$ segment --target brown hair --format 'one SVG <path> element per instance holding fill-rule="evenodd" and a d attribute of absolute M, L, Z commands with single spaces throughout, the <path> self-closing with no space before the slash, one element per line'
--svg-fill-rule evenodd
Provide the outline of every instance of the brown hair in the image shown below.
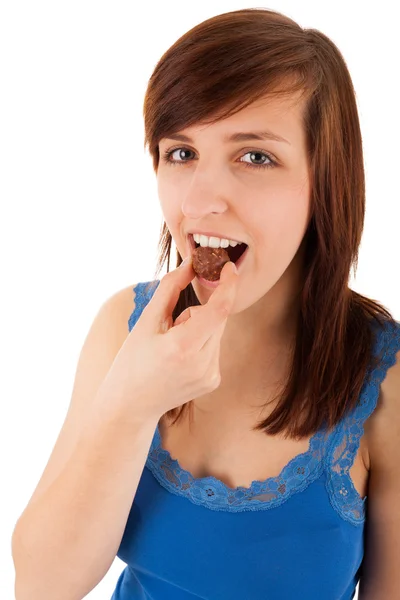
<path fill-rule="evenodd" d="M 365 182 L 361 133 L 354 89 L 344 58 L 333 42 L 318 30 L 301 28 L 295 21 L 275 11 L 249 8 L 222 14 L 204 21 L 186 33 L 161 57 L 149 81 L 144 103 L 145 143 L 153 159 L 154 171 L 158 171 L 160 139 L 194 124 L 215 122 L 236 113 L 266 95 L 284 97 L 299 91 L 306 102 L 304 117 L 311 181 L 311 219 L 305 237 L 304 281 L 300 297 L 300 307 L 290 372 L 275 410 L 253 429 L 298 438 L 311 436 L 325 424 L 332 428 L 357 405 L 368 367 L 377 365 L 380 357 L 373 358 L 374 333 L 371 321 L 383 326 L 385 319 L 395 320 L 383 305 L 350 289 L 347 281 L 353 263 L 355 272 L 358 265 L 358 250 L 362 235 L 365 211 Z M 172 237 L 164 220 L 161 230 L 156 279 L 166 261 L 169 272 Z M 200 304 L 191 283 L 181 294 L 173 312 L 174 321 L 186 307 Z M 190 402 L 165 413 L 177 421 L 190 406 Z M 183 261 L 177 250 L 176 267 Z"/>

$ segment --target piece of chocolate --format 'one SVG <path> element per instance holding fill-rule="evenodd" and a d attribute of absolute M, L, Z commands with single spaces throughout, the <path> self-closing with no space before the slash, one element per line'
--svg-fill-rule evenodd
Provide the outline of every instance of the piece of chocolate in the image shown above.
<path fill-rule="evenodd" d="M 228 252 L 223 248 L 215 248 L 198 246 L 192 253 L 192 263 L 193 269 L 196 273 L 198 275 L 209 281 L 215 281 L 219 280 L 223 266 L 230 261 Z"/>

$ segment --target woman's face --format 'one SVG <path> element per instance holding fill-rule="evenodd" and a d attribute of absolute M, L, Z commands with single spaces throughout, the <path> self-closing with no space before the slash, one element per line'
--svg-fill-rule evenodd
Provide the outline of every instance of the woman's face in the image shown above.
<path fill-rule="evenodd" d="M 296 103 L 297 96 L 290 99 L 262 99 L 232 116 L 211 125 L 191 127 L 178 133 L 187 139 L 162 138 L 159 145 L 160 161 L 157 176 L 159 197 L 164 218 L 179 252 L 183 258 L 189 255 L 188 231 L 209 231 L 220 233 L 220 237 L 243 241 L 250 247 L 241 266 L 234 313 L 240 312 L 253 305 L 269 293 L 269 301 L 283 302 L 281 295 L 290 293 L 291 280 L 295 280 L 298 274 L 291 264 L 301 244 L 309 222 L 310 192 L 305 133 L 302 124 L 303 103 Z M 239 132 L 261 132 L 267 130 L 287 140 L 256 139 L 226 140 Z M 212 292 L 195 279 L 192 283 L 199 301 L 204 304 Z M 168 159 L 163 159 L 164 153 L 174 150 Z"/>

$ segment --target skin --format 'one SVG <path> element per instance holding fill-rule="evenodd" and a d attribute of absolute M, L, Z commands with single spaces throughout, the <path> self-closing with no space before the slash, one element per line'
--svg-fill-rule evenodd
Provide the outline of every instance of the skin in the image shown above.
<path fill-rule="evenodd" d="M 192 143 L 163 138 L 159 143 L 160 155 L 174 148 L 171 158 L 180 164 L 167 164 L 160 159 L 157 177 L 159 199 L 164 217 L 177 248 L 184 259 L 189 253 L 186 231 L 198 228 L 229 233 L 232 238 L 242 240 L 250 246 L 240 274 L 235 302 L 222 337 L 220 359 L 224 400 L 211 409 L 226 417 L 226 406 L 239 411 L 248 406 L 244 398 L 251 395 L 262 384 L 268 386 L 272 379 L 283 372 L 294 336 L 298 306 L 297 294 L 301 286 L 304 247 L 302 243 L 310 218 L 310 182 L 305 133 L 302 122 L 303 102 L 297 95 L 285 99 L 263 98 L 229 118 L 210 125 L 200 124 L 178 132 L 190 136 Z M 244 142 L 224 142 L 222 138 L 227 134 L 242 131 L 259 131 L 268 128 L 290 142 L 253 140 Z M 213 292 L 194 279 L 192 285 L 201 304 L 205 304 Z M 256 169 L 244 165 L 270 164 L 270 158 L 278 163 L 270 168 Z M 267 363 L 269 376 L 265 379 Z"/>

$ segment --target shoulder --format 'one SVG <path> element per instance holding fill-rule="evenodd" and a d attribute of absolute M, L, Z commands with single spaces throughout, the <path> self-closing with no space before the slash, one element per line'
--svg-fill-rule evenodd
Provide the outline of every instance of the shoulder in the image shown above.
<path fill-rule="evenodd" d="M 124 340 L 127 336 L 129 332 L 128 324 L 131 316 L 135 308 L 135 288 L 137 284 L 132 284 L 119 290 L 118 290 L 106 298 L 101 307 L 99 313 L 104 321 L 110 324 L 114 331 L 116 340 Z"/>
<path fill-rule="evenodd" d="M 135 283 L 119 290 L 106 299 L 101 308 L 100 312 L 106 322 L 111 324 L 115 333 L 115 339 L 124 342 L 126 338 L 138 320 L 145 307 L 149 302 L 154 294 L 161 280 L 152 280 L 148 281 Z"/>
<path fill-rule="evenodd" d="M 107 306 L 110 310 L 114 310 L 121 316 L 122 320 L 127 316 L 128 319 L 130 314 L 135 307 L 135 289 L 138 284 L 132 284 L 115 292 L 105 300 L 104 306 Z"/>
<path fill-rule="evenodd" d="M 371 466 L 382 470 L 394 456 L 388 457 L 389 446 L 393 444 L 392 450 L 397 451 L 399 463 L 400 463 L 400 446 L 399 442 L 400 428 L 400 348 L 394 355 L 394 363 L 387 371 L 384 379 L 380 385 L 377 406 L 370 419 L 365 422 L 365 434 L 367 439 L 369 458 Z"/>
<path fill-rule="evenodd" d="M 400 417 L 400 322 L 387 327 L 379 340 L 378 347 L 381 353 L 382 365 L 378 374 L 379 384 L 377 405 L 371 416 L 365 423 L 365 432 L 368 439 L 368 445 L 371 459 L 375 453 L 375 458 L 379 460 L 380 445 L 390 432 Z"/>

